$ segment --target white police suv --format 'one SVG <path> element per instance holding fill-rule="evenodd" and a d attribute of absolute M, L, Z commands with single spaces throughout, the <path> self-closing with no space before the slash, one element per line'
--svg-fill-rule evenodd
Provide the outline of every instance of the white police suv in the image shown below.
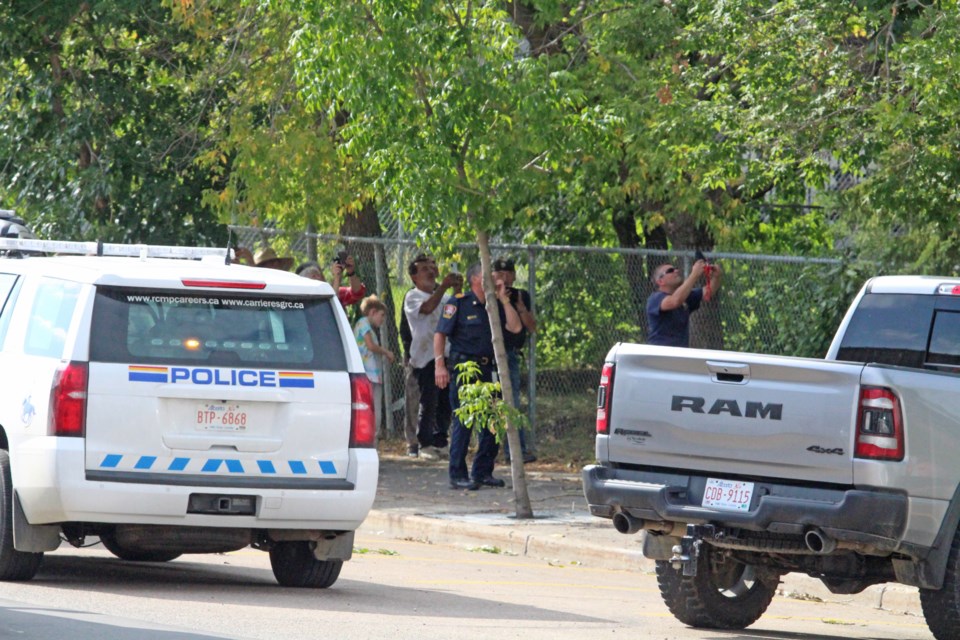
<path fill-rule="evenodd" d="M 123 560 L 164 562 L 186 553 L 220 553 L 251 546 L 268 552 L 276 579 L 285 586 L 328 588 L 352 553 L 354 533 L 373 504 L 378 476 L 372 394 L 345 314 L 329 285 L 280 271 L 228 264 L 228 250 L 0 239 L 0 249 L 9 251 L 94 254 L 0 259 L 0 580 L 28 580 L 37 572 L 44 552 L 55 550 L 63 540 L 78 547 L 92 535 Z"/>

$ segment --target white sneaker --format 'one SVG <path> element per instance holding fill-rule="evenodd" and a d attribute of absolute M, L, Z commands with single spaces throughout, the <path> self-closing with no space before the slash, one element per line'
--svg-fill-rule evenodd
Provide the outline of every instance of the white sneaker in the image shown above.
<path fill-rule="evenodd" d="M 441 459 L 440 451 L 438 448 L 431 446 L 425 446 L 420 449 L 419 453 L 419 457 L 424 460 L 436 461 Z"/>

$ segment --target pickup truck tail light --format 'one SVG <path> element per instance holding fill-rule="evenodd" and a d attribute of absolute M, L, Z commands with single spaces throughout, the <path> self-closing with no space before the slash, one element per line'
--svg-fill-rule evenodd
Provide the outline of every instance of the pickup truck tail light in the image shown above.
<path fill-rule="evenodd" d="M 351 419 L 350 448 L 371 448 L 375 446 L 376 424 L 372 386 L 366 374 L 358 374 L 352 373 L 350 377 L 351 387 Z"/>
<path fill-rule="evenodd" d="M 612 395 L 615 365 L 612 363 L 605 363 L 602 369 L 599 387 L 598 386 L 597 408 L 596 431 L 599 434 L 609 434 L 610 415 L 612 404 Z"/>
<path fill-rule="evenodd" d="M 55 374 L 51 392 L 51 405 L 49 414 L 48 435 L 74 437 L 83 437 L 85 433 L 85 421 L 88 375 L 88 367 L 86 363 L 71 362 L 61 367 Z"/>
<path fill-rule="evenodd" d="M 855 458 L 898 461 L 904 459 L 904 430 L 899 398 L 889 388 L 865 386 L 861 388 L 855 449 Z"/>

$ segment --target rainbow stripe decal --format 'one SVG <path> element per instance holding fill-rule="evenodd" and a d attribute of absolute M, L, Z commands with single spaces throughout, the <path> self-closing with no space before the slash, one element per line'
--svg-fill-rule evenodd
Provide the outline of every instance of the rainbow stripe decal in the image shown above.
<path fill-rule="evenodd" d="M 282 371 L 278 373 L 278 379 L 279 387 L 296 388 L 314 388 L 314 382 L 313 373 L 309 372 L 288 372 Z"/>
<path fill-rule="evenodd" d="M 169 367 L 157 366 L 150 366 L 132 365 L 128 367 L 128 380 L 138 382 L 154 382 L 165 383 L 169 381 Z"/>

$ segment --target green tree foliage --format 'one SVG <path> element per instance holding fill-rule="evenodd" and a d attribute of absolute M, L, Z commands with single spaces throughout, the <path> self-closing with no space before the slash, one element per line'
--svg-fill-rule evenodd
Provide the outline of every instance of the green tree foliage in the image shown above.
<path fill-rule="evenodd" d="M 377 191 L 408 226 L 436 246 L 439 241 L 473 241 L 477 229 L 495 230 L 518 206 L 548 184 L 543 177 L 560 162 L 555 156 L 563 118 L 571 114 L 557 109 L 569 96 L 562 91 L 563 74 L 551 72 L 536 59 L 520 55 L 521 34 L 495 2 L 377 2 L 359 3 L 344 0 L 302 7 L 307 24 L 296 36 L 298 80 L 308 107 L 334 120 L 340 113 L 347 117 L 337 132 L 345 155 L 365 165 Z"/>
<path fill-rule="evenodd" d="M 39 3 L 16 0 L 0 4 L 0 192 L 45 236 L 129 241 L 174 242 L 205 244 L 225 238 L 223 229 L 200 203 L 210 177 L 193 162 L 206 143 L 204 127 L 214 106 L 222 97 L 221 86 L 206 66 L 208 45 L 179 28 L 161 2 L 97 1 L 74 3 Z"/>
<path fill-rule="evenodd" d="M 955 0 L 925 3 L 908 0 L 885 0 L 827 3 L 812 0 L 733 0 L 721 3 L 692 3 L 692 22 L 684 32 L 683 45 L 701 62 L 685 67 L 679 77 L 688 88 L 703 87 L 711 97 L 701 105 L 702 115 L 715 122 L 728 161 L 743 163 L 746 191 L 760 193 L 770 184 L 781 198 L 799 199 L 807 187 L 825 188 L 834 173 L 850 174 L 862 180 L 858 186 L 843 193 L 821 196 L 824 203 L 841 211 L 839 233 L 855 240 L 861 256 L 898 268 L 924 272 L 953 272 L 959 258 L 956 230 L 960 160 L 956 153 L 960 140 L 951 116 L 960 104 L 960 83 L 957 50 L 960 21 Z"/>
<path fill-rule="evenodd" d="M 563 156 L 565 129 L 579 125 L 579 92 L 567 86 L 568 75 L 523 52 L 523 35 L 500 2 L 449 0 L 406 1 L 378 0 L 360 3 L 347 0 L 301 4 L 294 9 L 305 21 L 295 40 L 298 81 L 307 107 L 331 121 L 344 120 L 336 130 L 344 155 L 361 164 L 378 192 L 406 226 L 434 246 L 476 240 L 483 265 L 485 292 L 504 395 L 510 399 L 509 378 L 490 270 L 489 236 L 536 193 L 549 188 L 549 176 L 567 162 Z M 518 516 L 533 516 L 519 462 L 512 467 Z M 512 447 L 520 447 L 515 430 L 507 428 Z"/>
<path fill-rule="evenodd" d="M 472 429 L 486 429 L 493 433 L 497 442 L 502 442 L 506 434 L 505 425 L 509 422 L 518 428 L 526 428 L 528 420 L 524 412 L 501 401 L 502 390 L 499 382 L 480 382 L 481 373 L 479 365 L 473 362 L 465 362 L 455 366 L 457 379 L 460 407 L 455 411 L 465 428 Z"/>
<path fill-rule="evenodd" d="M 208 52 L 210 68 L 219 69 L 224 80 L 223 99 L 217 103 L 209 122 L 211 146 L 198 158 L 198 165 L 215 177 L 204 194 L 204 202 L 222 221 L 253 225 L 268 224 L 287 230 L 312 229 L 319 232 L 339 232 L 345 212 L 357 212 L 371 196 L 353 172 L 354 164 L 338 153 L 334 119 L 312 109 L 309 113 L 299 95 L 290 40 L 302 25 L 297 15 L 280 7 L 271 12 L 260 12 L 254 3 L 238 3 L 231 0 L 210 0 L 200 3 L 174 4 L 174 18 L 201 41 L 221 42 Z"/>

